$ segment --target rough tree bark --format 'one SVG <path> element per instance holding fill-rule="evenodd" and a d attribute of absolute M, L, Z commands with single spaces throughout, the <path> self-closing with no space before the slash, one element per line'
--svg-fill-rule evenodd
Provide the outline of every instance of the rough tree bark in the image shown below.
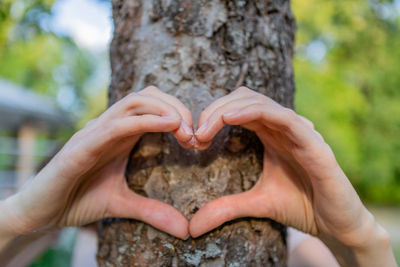
<path fill-rule="evenodd" d="M 112 81 L 109 92 L 110 105 L 132 91 L 138 91 L 149 85 L 153 85 L 170 94 L 177 96 L 192 111 L 195 121 L 203 108 L 216 99 L 227 94 L 242 85 L 249 87 L 271 97 L 285 106 L 292 107 L 294 90 L 292 66 L 292 60 L 295 24 L 288 0 L 113 0 L 114 37 L 111 46 Z M 174 206 L 189 219 L 204 204 L 222 195 L 238 193 L 251 188 L 255 183 L 262 168 L 261 157 L 263 148 L 254 134 L 237 127 L 225 127 L 216 137 L 212 146 L 206 151 L 187 151 L 181 148 L 170 134 L 146 134 L 133 150 L 126 174 L 130 188 L 143 195 L 161 200 Z M 286 266 L 286 232 L 283 226 L 269 220 L 245 218 L 231 222 L 199 238 L 180 241 L 138 221 L 110 219 L 102 221 L 99 228 L 98 264 L 102 266 Z"/>

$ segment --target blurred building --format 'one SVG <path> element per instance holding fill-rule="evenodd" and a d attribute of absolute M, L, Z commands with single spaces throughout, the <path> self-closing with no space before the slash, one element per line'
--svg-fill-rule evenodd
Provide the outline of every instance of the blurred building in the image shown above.
<path fill-rule="evenodd" d="M 73 123 L 71 118 L 66 113 L 59 110 L 54 102 L 51 98 L 36 94 L 32 91 L 5 80 L 0 79 L 0 200 L 13 193 L 29 179 L 34 173 L 40 161 L 48 157 L 56 148 L 59 144 L 53 139 L 55 132 L 64 127 L 71 127 Z"/>

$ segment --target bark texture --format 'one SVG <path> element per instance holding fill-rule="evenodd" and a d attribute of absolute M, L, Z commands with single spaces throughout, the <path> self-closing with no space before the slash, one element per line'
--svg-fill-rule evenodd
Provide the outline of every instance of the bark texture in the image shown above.
<path fill-rule="evenodd" d="M 292 60 L 295 24 L 288 0 L 113 0 L 114 35 L 110 53 L 112 72 L 112 82 L 110 86 L 109 97 L 111 104 L 132 91 L 138 91 L 149 85 L 154 85 L 166 92 L 176 96 L 192 111 L 195 121 L 202 109 L 216 99 L 243 85 L 269 96 L 285 106 L 293 107 L 294 86 L 293 81 Z M 174 206 L 189 219 L 201 207 L 209 201 L 224 195 L 237 193 L 250 189 L 257 180 L 262 168 L 262 146 L 255 135 L 239 127 L 225 127 L 215 139 L 212 146 L 206 151 L 188 151 L 181 148 L 170 134 L 146 134 L 132 151 L 129 165 L 126 174 L 131 189 L 143 195 L 161 200 Z M 247 218 L 230 222 L 199 238 L 180 241 L 138 221 L 111 219 L 104 220 L 99 227 L 98 264 L 102 266 L 286 266 L 286 232 L 283 226 L 269 220 Z"/>

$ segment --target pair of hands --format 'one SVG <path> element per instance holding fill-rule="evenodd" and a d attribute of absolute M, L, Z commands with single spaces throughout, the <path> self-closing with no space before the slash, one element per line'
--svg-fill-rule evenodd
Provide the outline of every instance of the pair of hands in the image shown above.
<path fill-rule="evenodd" d="M 133 93 L 120 100 L 74 135 L 40 173 L 17 194 L 1 202 L 3 213 L 7 215 L 6 230 L 13 235 L 24 234 L 38 229 L 86 224 L 107 217 L 117 217 L 138 219 L 172 235 L 184 239 L 190 236 L 197 237 L 230 220 L 241 217 L 266 217 L 319 237 L 327 244 L 338 247 L 342 246 L 363 247 L 370 242 L 372 233 L 386 237 L 384 232 L 364 206 L 347 178 L 336 161 L 332 152 L 319 133 L 315 131 L 311 122 L 291 110 L 281 106 L 269 98 L 243 87 L 217 100 L 204 110 L 199 119 L 199 129 L 194 134 L 191 112 L 177 99 L 153 87 L 149 87 L 137 93 Z M 175 208 L 165 203 L 138 195 L 128 188 L 124 175 L 130 150 L 145 132 L 172 132 L 180 144 L 187 149 L 207 149 L 214 137 L 225 124 L 239 125 L 255 132 L 264 146 L 264 169 L 256 185 L 249 191 L 219 198 L 205 205 L 193 217 L 190 222 Z"/>

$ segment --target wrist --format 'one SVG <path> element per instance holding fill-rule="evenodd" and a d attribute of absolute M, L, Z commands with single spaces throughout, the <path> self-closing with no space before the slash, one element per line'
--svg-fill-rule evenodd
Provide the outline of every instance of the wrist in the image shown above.
<path fill-rule="evenodd" d="M 337 237 L 326 235 L 321 235 L 320 238 L 330 249 L 337 259 L 341 266 L 397 266 L 395 261 L 390 242 L 390 238 L 388 233 L 380 224 L 376 222 L 373 216 L 368 211 L 368 220 L 355 232 L 346 234 L 345 236 Z"/>

